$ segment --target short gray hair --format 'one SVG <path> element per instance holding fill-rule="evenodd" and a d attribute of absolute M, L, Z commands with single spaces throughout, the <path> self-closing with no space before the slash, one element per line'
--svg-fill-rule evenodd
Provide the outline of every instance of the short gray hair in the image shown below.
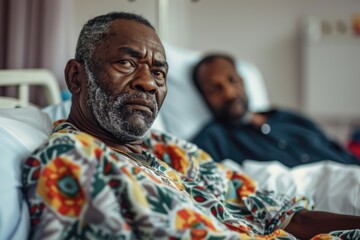
<path fill-rule="evenodd" d="M 100 42 L 108 37 L 109 32 L 110 28 L 110 24 L 114 21 L 119 19 L 123 19 L 132 20 L 145 25 L 155 30 L 153 26 L 145 18 L 140 15 L 124 12 L 112 12 L 107 14 L 98 16 L 94 18 L 89 20 L 83 27 L 80 33 L 77 44 L 76 48 L 75 57 L 76 60 L 90 66 L 92 65 L 92 58 L 95 51 L 97 47 Z"/>

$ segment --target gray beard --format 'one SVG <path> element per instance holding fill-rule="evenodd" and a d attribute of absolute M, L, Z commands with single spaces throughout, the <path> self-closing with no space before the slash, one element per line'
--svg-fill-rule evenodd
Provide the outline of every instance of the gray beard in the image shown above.
<path fill-rule="evenodd" d="M 114 101 L 111 101 L 109 96 L 100 85 L 100 80 L 89 69 L 88 65 L 86 63 L 85 67 L 87 78 L 87 99 L 86 99 L 88 106 L 92 113 L 95 120 L 101 128 L 109 132 L 122 143 L 126 143 L 141 140 L 149 131 L 158 114 L 158 106 L 154 95 L 147 94 L 143 92 L 137 92 L 133 94 L 123 93 L 116 97 Z M 124 108 L 124 104 L 130 99 L 143 98 L 145 94 L 153 102 L 154 110 L 153 114 L 149 114 L 145 112 L 141 111 L 132 110 Z M 126 120 L 125 117 L 131 115 L 141 115 L 144 117 L 145 125 L 144 127 L 140 127 Z"/>

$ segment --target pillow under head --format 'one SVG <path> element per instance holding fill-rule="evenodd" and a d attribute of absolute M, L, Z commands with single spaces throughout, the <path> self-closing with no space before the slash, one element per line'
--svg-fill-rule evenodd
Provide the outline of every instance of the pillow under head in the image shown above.
<path fill-rule="evenodd" d="M 191 74 L 194 66 L 201 58 L 203 54 L 199 52 L 192 51 L 176 47 L 172 45 L 165 44 L 166 55 L 169 66 L 169 70 L 167 78 L 168 93 L 161 110 L 161 114 L 167 130 L 171 133 L 179 137 L 189 140 L 211 119 L 211 114 L 202 100 L 193 83 Z M 249 106 L 252 111 L 263 111 L 269 108 L 269 102 L 264 82 L 261 74 L 257 68 L 253 64 L 239 59 L 236 63 L 237 70 L 243 78 L 245 86 L 249 99 Z"/>

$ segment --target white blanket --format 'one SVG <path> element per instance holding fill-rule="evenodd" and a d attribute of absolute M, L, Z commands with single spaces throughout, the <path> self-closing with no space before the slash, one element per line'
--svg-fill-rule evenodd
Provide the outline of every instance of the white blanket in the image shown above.
<path fill-rule="evenodd" d="M 246 160 L 241 166 L 233 161 L 228 159 L 223 161 L 224 164 L 232 169 L 236 169 L 245 173 L 257 181 L 260 187 L 266 189 L 290 195 L 304 195 L 314 200 L 315 204 L 315 210 L 324 211 L 328 211 L 338 213 L 356 215 L 360 216 L 360 167 L 353 165 L 346 165 L 330 161 L 325 161 L 309 164 L 299 166 L 291 169 L 276 161 L 266 162 L 262 162 L 250 160 Z"/>

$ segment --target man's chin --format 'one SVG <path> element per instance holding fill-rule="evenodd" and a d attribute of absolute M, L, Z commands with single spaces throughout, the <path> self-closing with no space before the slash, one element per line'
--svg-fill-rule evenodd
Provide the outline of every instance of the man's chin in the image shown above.
<path fill-rule="evenodd" d="M 145 113 L 141 111 L 134 111 L 130 112 L 126 111 L 118 111 L 114 112 L 110 112 L 108 115 L 108 121 L 102 121 L 105 119 L 98 119 L 99 122 L 103 129 L 107 130 L 110 133 L 117 139 L 123 143 L 128 143 L 140 140 L 147 134 L 152 124 L 154 119 L 150 117 Z"/>
<path fill-rule="evenodd" d="M 143 138 L 148 132 L 150 128 L 141 128 L 143 129 L 136 128 L 133 126 L 128 125 L 126 126 L 122 126 L 120 129 L 120 127 L 117 129 L 113 129 L 111 132 L 113 136 L 121 142 L 124 143 L 129 143 L 138 141 L 143 139 Z"/>
<path fill-rule="evenodd" d="M 218 115 L 218 120 L 222 121 L 221 122 L 233 124 L 233 123 L 237 123 L 243 121 L 244 118 L 246 114 L 244 113 L 223 113 Z"/>
<path fill-rule="evenodd" d="M 135 129 L 137 129 L 140 131 L 146 132 L 151 126 L 153 122 L 154 121 L 150 119 L 142 114 L 137 113 L 127 117 L 125 120 L 128 124 L 129 125 Z"/>

